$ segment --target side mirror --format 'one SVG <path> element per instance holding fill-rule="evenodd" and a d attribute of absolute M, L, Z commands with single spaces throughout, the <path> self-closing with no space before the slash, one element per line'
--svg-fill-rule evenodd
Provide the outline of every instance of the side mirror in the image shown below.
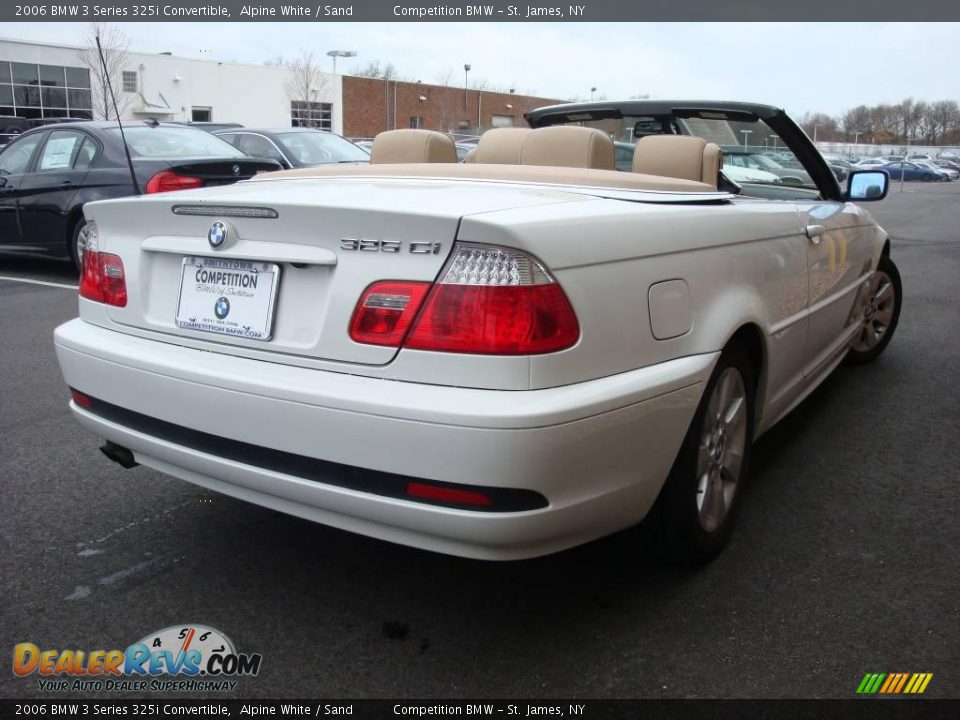
<path fill-rule="evenodd" d="M 845 195 L 845 200 L 860 201 L 875 201 L 882 200 L 887 194 L 889 187 L 889 174 L 883 170 L 853 170 L 847 178 L 847 189 Z"/>

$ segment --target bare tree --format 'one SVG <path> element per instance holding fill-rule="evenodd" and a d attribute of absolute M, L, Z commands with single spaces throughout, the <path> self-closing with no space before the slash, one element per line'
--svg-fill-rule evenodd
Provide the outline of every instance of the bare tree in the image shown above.
<path fill-rule="evenodd" d="M 897 118 L 897 135 L 904 140 L 912 141 L 916 139 L 915 137 L 919 119 L 922 113 L 922 108 L 918 107 L 913 98 L 907 98 L 894 107 Z"/>
<path fill-rule="evenodd" d="M 469 79 L 469 89 L 475 91 L 480 91 L 484 92 L 491 91 L 497 91 L 489 79 L 485 77 L 480 76 Z"/>
<path fill-rule="evenodd" d="M 361 65 L 354 66 L 351 70 L 351 74 L 359 77 L 378 78 L 389 80 L 400 80 L 395 66 L 391 63 L 383 63 L 378 59 L 367 62 L 365 65 Z"/>
<path fill-rule="evenodd" d="M 452 84 L 454 76 L 454 70 L 452 66 L 448 65 L 437 71 L 435 75 L 435 80 L 436 84 L 444 87 L 448 87 Z"/>
<path fill-rule="evenodd" d="M 864 142 L 869 140 L 873 130 L 873 119 L 871 116 L 870 109 L 863 104 L 844 113 L 841 120 L 841 125 L 848 141 L 853 140 L 859 141 L 862 137 Z"/>
<path fill-rule="evenodd" d="M 942 100 L 929 104 L 930 125 L 934 128 L 935 136 L 935 142 L 946 142 L 946 138 L 952 134 L 955 135 L 960 127 L 960 106 L 955 100 Z"/>
<path fill-rule="evenodd" d="M 848 110 L 836 119 L 822 113 L 806 113 L 799 123 L 810 136 L 817 126 L 819 140 L 840 140 L 865 142 L 879 144 L 892 144 L 921 143 L 929 145 L 950 145 L 960 142 L 960 104 L 954 100 L 943 100 L 932 102 L 907 98 L 895 105 L 881 104 L 870 106 L 861 105 Z"/>
<path fill-rule="evenodd" d="M 123 92 L 122 73 L 128 62 L 129 37 L 116 25 L 97 22 L 88 24 L 84 36 L 84 47 L 78 53 L 80 60 L 90 69 L 91 79 L 92 107 L 95 119 L 109 120 L 118 116 L 133 102 L 136 93 Z M 103 64 L 98 53 L 96 40 L 98 36 L 103 53 Z M 116 110 L 110 95 L 110 86 L 116 99 Z"/>
<path fill-rule="evenodd" d="M 815 138 L 819 141 L 833 141 L 837 139 L 838 133 L 838 121 L 834 118 L 823 113 L 806 113 L 801 120 L 800 124 L 806 134 L 811 138 Z"/>
<path fill-rule="evenodd" d="M 293 110 L 299 105 L 300 113 L 299 122 L 300 126 L 309 127 L 320 127 L 322 123 L 319 114 L 312 111 L 311 107 L 305 103 L 319 102 L 327 87 L 327 77 L 321 70 L 320 62 L 316 60 L 312 52 L 304 52 L 297 59 L 284 63 L 288 73 L 284 88 Z"/>

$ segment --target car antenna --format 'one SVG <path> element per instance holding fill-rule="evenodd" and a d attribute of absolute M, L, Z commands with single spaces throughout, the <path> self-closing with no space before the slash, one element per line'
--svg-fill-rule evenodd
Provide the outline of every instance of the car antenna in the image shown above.
<path fill-rule="evenodd" d="M 126 142 L 118 108 L 103 53 L 99 35 L 99 32 L 95 37 L 96 44 L 101 65 L 104 73 L 104 77 L 110 96 L 116 116 L 127 161 L 128 166 L 133 183 L 134 195 L 141 195 L 129 148 Z"/>

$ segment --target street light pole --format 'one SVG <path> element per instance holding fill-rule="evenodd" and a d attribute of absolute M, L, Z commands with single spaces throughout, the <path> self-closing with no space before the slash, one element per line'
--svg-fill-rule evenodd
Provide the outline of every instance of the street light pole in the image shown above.
<path fill-rule="evenodd" d="M 748 138 L 749 134 L 752 134 L 753 130 L 740 130 L 741 134 L 743 134 L 744 138 L 744 149 L 747 150 L 748 146 Z"/>
<path fill-rule="evenodd" d="M 593 101 L 594 97 L 594 93 L 596 92 L 597 88 L 595 87 L 591 87 L 590 90 L 590 100 Z"/>
<path fill-rule="evenodd" d="M 357 55 L 357 51 L 342 50 L 332 50 L 325 53 L 333 59 L 333 74 L 336 75 L 336 63 L 338 57 L 354 57 Z"/>
<path fill-rule="evenodd" d="M 464 64 L 465 77 L 464 96 L 464 108 L 466 112 L 468 105 L 468 75 L 471 68 L 471 64 Z"/>
<path fill-rule="evenodd" d="M 814 134 L 813 141 L 815 145 L 817 141 L 817 133 L 819 125 L 815 123 L 814 128 Z"/>

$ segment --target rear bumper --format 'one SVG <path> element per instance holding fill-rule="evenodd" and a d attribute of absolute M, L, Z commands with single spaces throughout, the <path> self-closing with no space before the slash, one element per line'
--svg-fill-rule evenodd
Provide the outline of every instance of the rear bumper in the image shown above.
<path fill-rule="evenodd" d="M 689 357 L 585 383 L 536 391 L 496 391 L 432 386 L 299 368 L 201 351 L 130 336 L 73 319 L 55 332 L 57 354 L 67 385 L 127 412 L 110 414 L 70 404 L 77 420 L 96 434 L 132 450 L 139 463 L 213 490 L 321 523 L 399 543 L 462 556 L 487 559 L 516 559 L 554 552 L 630 526 L 644 517 L 667 475 L 717 355 Z M 345 485 L 335 477 L 347 466 L 370 474 L 539 493 L 547 504 L 531 511 L 482 512 L 427 504 Z M 310 474 L 266 460 L 279 454 L 317 460 Z M 226 447 L 238 444 L 263 451 L 239 456 Z M 158 421 L 153 424 L 132 421 L 133 414 Z M 208 442 L 192 442 L 191 430 L 203 436 Z"/>

